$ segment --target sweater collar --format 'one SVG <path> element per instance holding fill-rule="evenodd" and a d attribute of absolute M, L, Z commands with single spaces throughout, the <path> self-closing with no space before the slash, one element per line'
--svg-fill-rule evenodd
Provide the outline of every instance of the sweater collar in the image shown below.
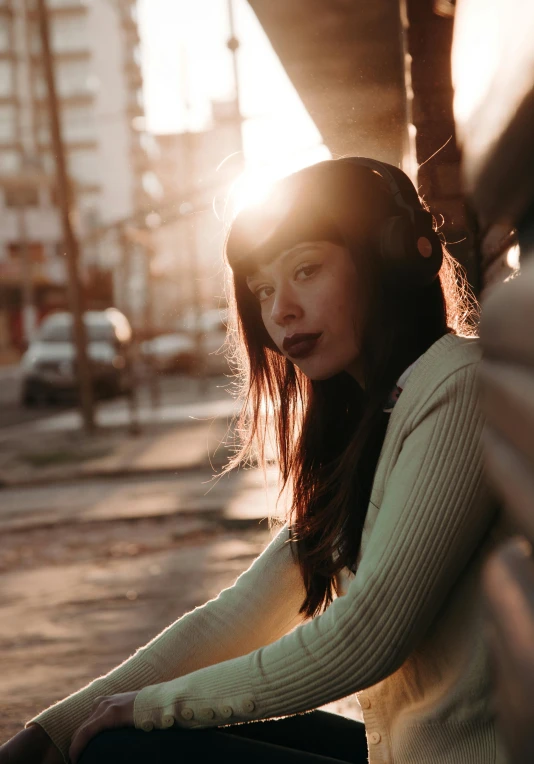
<path fill-rule="evenodd" d="M 458 340 L 458 336 L 452 332 L 442 336 L 435 342 L 409 366 L 405 370 L 400 376 L 390 393 L 383 411 L 386 413 L 391 413 L 402 392 L 405 387 L 409 377 L 416 367 L 421 361 L 421 372 L 426 371 L 427 366 L 432 366 L 437 358 L 443 354 L 448 348 L 457 344 Z"/>
<path fill-rule="evenodd" d="M 413 363 L 408 366 L 398 379 L 396 383 L 390 392 L 387 400 L 386 405 L 383 409 L 384 413 L 391 413 L 391 412 L 401 393 L 411 373 L 422 357 L 421 354 Z"/>

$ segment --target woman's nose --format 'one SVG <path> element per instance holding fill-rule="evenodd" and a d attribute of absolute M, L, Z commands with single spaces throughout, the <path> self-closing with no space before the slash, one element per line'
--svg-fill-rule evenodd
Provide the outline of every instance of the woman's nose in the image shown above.
<path fill-rule="evenodd" d="M 271 314 L 271 318 L 277 325 L 284 326 L 289 322 L 299 317 L 302 313 L 302 309 L 298 302 L 293 295 L 291 290 L 283 288 L 277 291 L 273 305 Z"/>

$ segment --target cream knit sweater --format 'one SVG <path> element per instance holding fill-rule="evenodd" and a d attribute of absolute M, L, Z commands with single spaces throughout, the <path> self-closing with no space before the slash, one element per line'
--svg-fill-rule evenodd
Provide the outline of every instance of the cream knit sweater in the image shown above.
<path fill-rule="evenodd" d="M 508 761 L 495 731 L 479 591 L 480 566 L 492 546 L 503 535 L 494 497 L 484 479 L 479 441 L 483 422 L 477 403 L 477 364 L 482 356 L 478 340 L 446 334 L 420 358 L 392 412 L 374 480 L 356 575 L 343 575 L 344 592 L 319 616 L 304 623 L 298 613 L 305 592 L 285 526 L 246 572 L 215 599 L 183 616 L 113 671 L 35 717 L 66 757 L 72 734 L 89 715 L 94 697 L 140 689 L 135 704 L 135 726 L 148 731 L 173 726 L 203 728 L 296 714 L 357 692 L 364 715 L 371 764 L 504 764 Z"/>

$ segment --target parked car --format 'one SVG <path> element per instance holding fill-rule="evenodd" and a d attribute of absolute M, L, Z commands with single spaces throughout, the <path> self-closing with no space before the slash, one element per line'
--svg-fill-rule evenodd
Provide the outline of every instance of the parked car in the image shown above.
<path fill-rule="evenodd" d="M 190 313 L 177 323 L 177 331 L 161 334 L 141 344 L 141 356 L 148 366 L 160 373 L 173 372 L 196 373 L 200 367 L 197 358 L 196 335 L 197 319 L 194 314 Z M 204 356 L 204 369 L 206 373 L 216 375 L 228 372 L 228 364 L 224 351 L 226 332 L 225 316 L 217 309 L 204 311 L 200 317 L 200 326 L 202 334 L 201 345 Z"/>
<path fill-rule="evenodd" d="M 196 351 L 194 337 L 184 332 L 162 334 L 141 343 L 140 349 L 142 360 L 153 370 L 160 373 L 184 372 L 188 373 L 194 370 L 196 363 Z"/>
<path fill-rule="evenodd" d="M 73 325 L 72 314 L 67 312 L 57 312 L 44 319 L 35 338 L 21 360 L 21 401 L 24 406 L 33 406 L 42 403 L 51 403 L 63 397 L 75 394 L 77 389 L 76 370 L 76 351 L 73 339 Z M 87 311 L 84 315 L 88 343 L 87 348 L 95 395 L 99 397 L 108 397 L 128 392 L 132 385 L 131 371 L 132 361 L 132 331 L 127 318 L 118 310 L 111 308 L 103 311 Z"/>
<path fill-rule="evenodd" d="M 205 358 L 205 370 L 208 374 L 215 375 L 228 373 L 229 367 L 225 349 L 225 343 L 227 332 L 227 310 L 214 308 L 205 310 L 201 313 L 199 322 L 202 335 L 202 346 Z M 192 312 L 188 312 L 182 320 L 181 325 L 194 339 L 197 325 L 197 316 Z"/>

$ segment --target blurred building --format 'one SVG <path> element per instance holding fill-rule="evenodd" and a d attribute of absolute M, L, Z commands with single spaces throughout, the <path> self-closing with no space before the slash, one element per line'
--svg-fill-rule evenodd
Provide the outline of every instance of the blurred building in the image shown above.
<path fill-rule="evenodd" d="M 228 203 L 231 184 L 243 169 L 240 118 L 234 101 L 212 103 L 212 125 L 203 131 L 154 136 L 160 152 L 154 168 L 165 190 L 160 217 L 153 231 L 154 249 L 155 253 L 151 264 L 153 309 L 152 316 L 154 328 L 171 329 L 187 312 L 194 311 L 197 305 L 204 310 L 224 304 L 224 293 L 222 256 L 226 226 L 229 219 Z"/>
<path fill-rule="evenodd" d="M 96 230 L 151 204 L 161 196 L 161 188 L 150 166 L 150 137 L 144 131 L 141 61 L 135 0 L 48 0 L 51 38 L 64 139 L 67 150 L 68 169 L 73 183 L 76 212 L 75 225 L 82 244 L 82 256 L 88 301 L 92 306 L 111 302 L 111 280 L 101 273 L 113 267 L 118 253 L 107 248 L 106 240 L 88 237 Z M 0 0 L 0 349 L 23 344 L 23 313 L 29 326 L 46 312 L 66 302 L 66 270 L 60 223 L 53 182 L 55 167 L 52 150 L 46 87 L 40 53 L 40 41 L 35 0 Z M 34 316 L 30 309 L 23 310 L 24 302 L 35 305 Z"/>

